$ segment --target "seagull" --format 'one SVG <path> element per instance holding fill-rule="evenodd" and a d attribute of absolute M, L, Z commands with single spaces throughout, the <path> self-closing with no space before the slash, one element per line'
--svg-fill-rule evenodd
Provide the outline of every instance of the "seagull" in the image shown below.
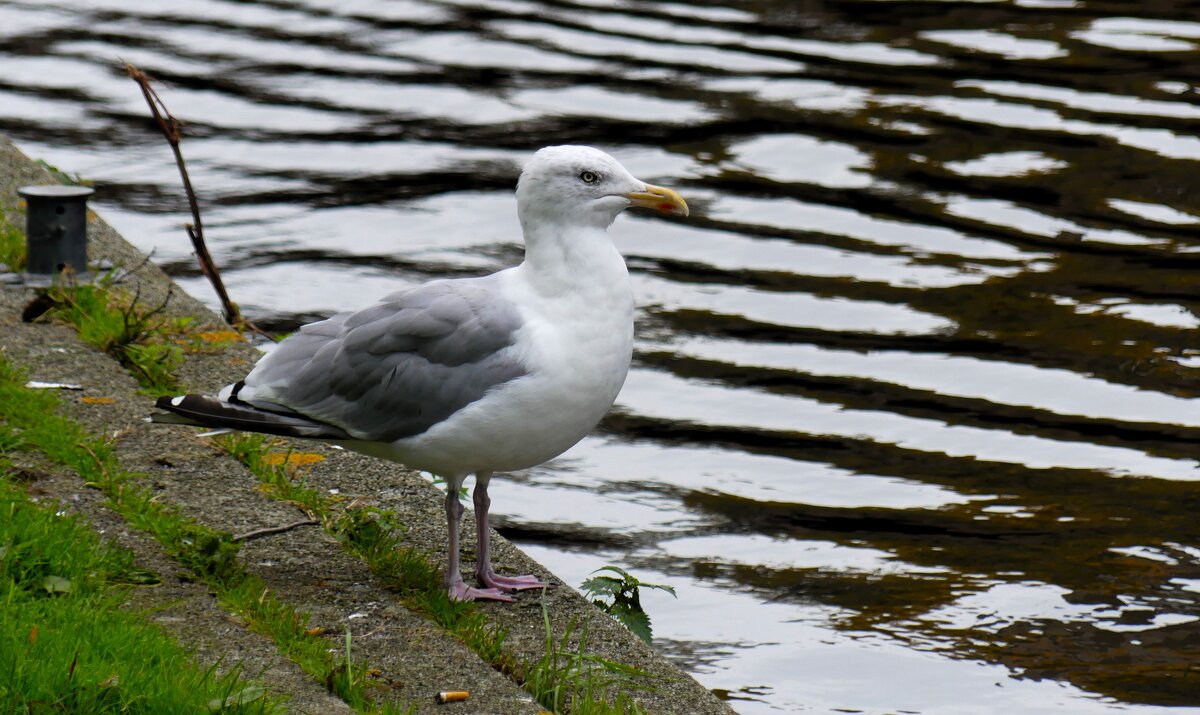
<path fill-rule="evenodd" d="M 586 436 L 611 407 L 626 378 L 632 357 L 634 301 L 626 264 L 606 231 L 628 207 L 643 207 L 667 214 L 688 216 L 688 205 L 677 192 L 638 180 L 608 154 L 589 146 L 555 146 L 537 150 L 521 172 L 516 189 L 517 209 L 526 247 L 523 263 L 486 276 L 433 281 L 387 295 L 373 305 L 305 325 L 263 357 L 244 378 L 213 395 L 160 396 L 151 421 L 315 439 L 438 475 L 445 480 L 449 554 L 444 584 L 451 599 L 512 601 L 511 592 L 548 586 L 533 575 L 498 575 L 491 565 L 488 485 L 494 473 L 530 468 L 557 457 Z M 459 529 L 463 508 L 458 495 L 466 476 L 476 477 L 473 499 L 477 531 L 476 587 L 467 585 L 460 572 Z"/>

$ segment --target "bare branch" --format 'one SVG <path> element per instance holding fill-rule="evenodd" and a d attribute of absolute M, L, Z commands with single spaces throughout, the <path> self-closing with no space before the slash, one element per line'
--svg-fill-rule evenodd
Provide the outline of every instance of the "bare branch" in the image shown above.
<path fill-rule="evenodd" d="M 171 114 L 151 85 L 151 77 L 129 62 L 123 62 L 124 70 L 140 87 L 155 122 L 170 146 L 179 169 L 192 217 L 192 223 L 186 225 L 186 229 L 193 246 L 202 271 L 213 286 L 221 303 L 225 320 L 228 324 L 249 329 L 262 334 L 261 330 L 243 318 L 237 305 L 229 297 L 218 270 L 207 248 L 203 234 L 203 226 L 197 198 L 191 182 L 180 146 L 183 124 Z"/>

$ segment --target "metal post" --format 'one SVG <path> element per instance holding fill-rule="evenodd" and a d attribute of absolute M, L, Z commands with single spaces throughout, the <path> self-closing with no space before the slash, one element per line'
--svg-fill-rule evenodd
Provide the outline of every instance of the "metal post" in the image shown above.
<path fill-rule="evenodd" d="M 78 274 L 87 273 L 87 199 L 93 192 L 93 188 L 82 186 L 47 185 L 20 187 L 17 192 L 27 201 L 27 273 L 35 275 L 55 275 L 68 267 Z"/>

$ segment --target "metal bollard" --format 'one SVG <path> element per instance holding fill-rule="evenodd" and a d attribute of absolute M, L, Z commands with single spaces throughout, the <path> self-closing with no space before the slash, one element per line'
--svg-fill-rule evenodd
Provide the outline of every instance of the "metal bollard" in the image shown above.
<path fill-rule="evenodd" d="M 87 198 L 93 194 L 93 189 L 84 186 L 46 185 L 20 187 L 17 192 L 27 201 L 27 274 L 43 276 L 54 275 L 68 267 L 80 276 L 88 271 L 87 252 Z"/>

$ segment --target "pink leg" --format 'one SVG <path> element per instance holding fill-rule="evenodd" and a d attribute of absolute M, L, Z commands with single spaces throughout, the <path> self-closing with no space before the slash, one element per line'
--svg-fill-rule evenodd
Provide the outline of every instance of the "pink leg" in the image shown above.
<path fill-rule="evenodd" d="M 461 601 L 487 600 L 512 601 L 512 597 L 495 587 L 479 588 L 470 587 L 465 584 L 460 572 L 459 531 L 461 517 L 464 509 L 457 495 L 466 475 L 458 475 L 454 477 L 447 477 L 447 491 L 445 504 L 448 526 L 449 548 L 449 557 L 445 580 L 446 588 L 451 599 Z"/>
<path fill-rule="evenodd" d="M 511 577 L 497 575 L 490 564 L 490 536 L 489 517 L 490 499 L 487 493 L 487 489 L 491 476 L 491 472 L 478 472 L 476 476 L 476 486 L 473 493 L 477 530 L 477 553 L 476 576 L 478 582 L 489 590 L 510 591 L 547 588 L 548 585 L 532 575 L 526 575 Z"/>

